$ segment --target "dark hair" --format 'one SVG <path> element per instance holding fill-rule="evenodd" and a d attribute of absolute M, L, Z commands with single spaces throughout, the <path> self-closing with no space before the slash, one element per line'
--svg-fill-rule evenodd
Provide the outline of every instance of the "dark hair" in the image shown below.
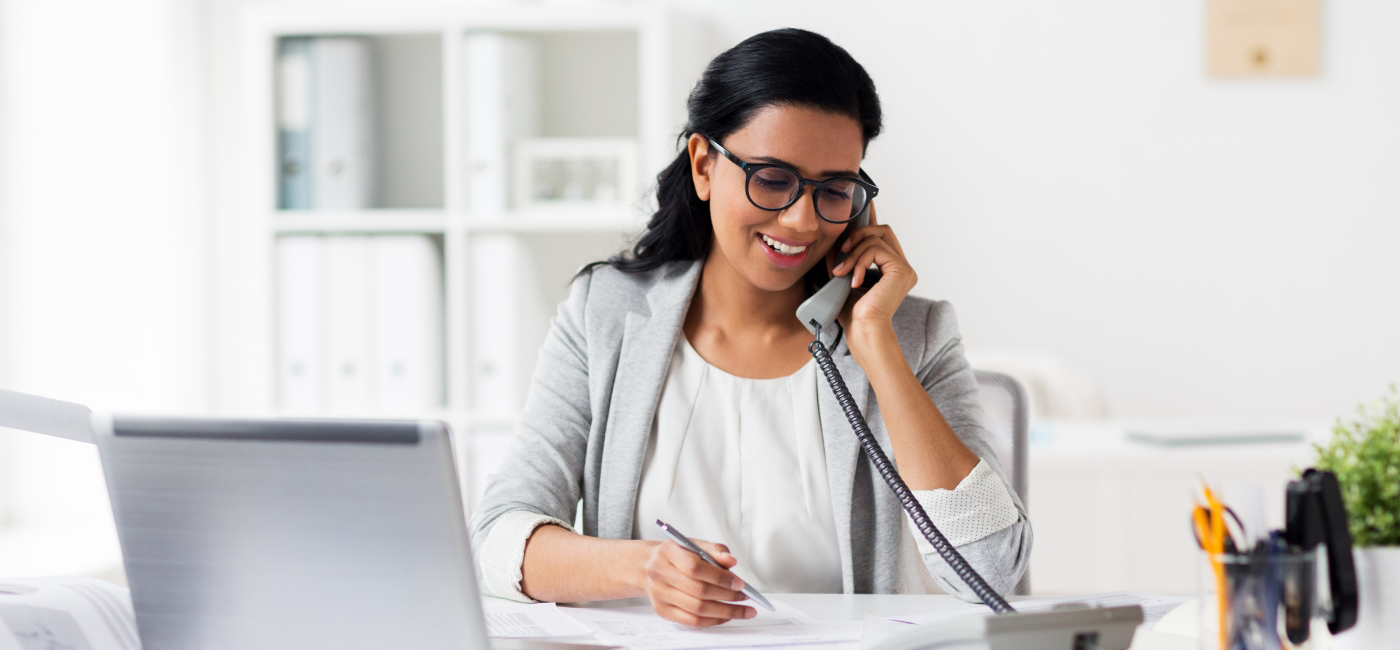
<path fill-rule="evenodd" d="M 882 130 L 881 106 L 870 76 L 848 52 L 822 35 L 801 29 L 787 28 L 757 34 L 713 58 L 687 99 L 688 121 L 678 139 L 683 144 L 697 132 L 722 142 L 726 136 L 742 128 L 759 109 L 775 105 L 803 106 L 852 117 L 860 123 L 864 146 Z M 672 261 L 705 259 L 712 242 L 709 202 L 700 200 L 692 178 L 689 152 L 684 146 L 674 161 L 658 174 L 656 193 L 658 207 L 632 250 L 584 267 L 584 271 L 605 263 L 625 272 L 645 272 Z M 826 266 L 818 264 L 805 278 L 809 291 L 827 281 Z"/>

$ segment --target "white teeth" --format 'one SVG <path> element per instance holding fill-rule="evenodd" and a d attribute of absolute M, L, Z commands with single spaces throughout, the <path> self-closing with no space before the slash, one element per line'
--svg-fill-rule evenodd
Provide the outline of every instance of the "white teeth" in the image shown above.
<path fill-rule="evenodd" d="M 763 241 L 776 251 L 786 255 L 795 255 L 806 250 L 807 246 L 790 246 L 777 241 L 766 235 L 761 235 Z"/>

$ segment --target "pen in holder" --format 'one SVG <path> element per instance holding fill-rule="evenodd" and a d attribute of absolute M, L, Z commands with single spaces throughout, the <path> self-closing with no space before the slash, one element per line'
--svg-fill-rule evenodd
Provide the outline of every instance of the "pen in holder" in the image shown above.
<path fill-rule="evenodd" d="M 1277 538 L 1259 542 L 1252 552 L 1201 553 L 1202 565 L 1199 572 L 1200 630 L 1200 650 L 1306 650 L 1320 647 L 1317 640 L 1330 637 L 1323 614 L 1328 603 L 1326 580 L 1320 580 L 1314 551 L 1288 550 Z"/>

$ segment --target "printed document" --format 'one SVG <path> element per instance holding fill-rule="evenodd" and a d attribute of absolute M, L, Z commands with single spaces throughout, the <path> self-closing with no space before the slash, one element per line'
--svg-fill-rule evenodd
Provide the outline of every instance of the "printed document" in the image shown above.
<path fill-rule="evenodd" d="M 860 639 L 860 624 L 855 622 L 818 622 L 785 603 L 774 600 L 775 613 L 759 608 L 756 618 L 735 620 L 709 628 L 694 628 L 662 619 L 650 605 L 619 608 L 564 608 L 560 610 L 588 627 L 602 643 L 629 648 L 652 648 L 670 650 L 693 648 L 780 646 L 814 644 L 853 644 Z"/>
<path fill-rule="evenodd" d="M 535 604 L 486 602 L 483 607 L 489 636 L 495 638 L 533 638 L 591 635 L 592 630 L 566 615 L 552 603 L 541 603 Z"/>
<path fill-rule="evenodd" d="M 58 648 L 70 650 L 141 650 L 129 590 L 99 579 L 77 577 L 0 579 L 0 649 L 47 650 Z"/>

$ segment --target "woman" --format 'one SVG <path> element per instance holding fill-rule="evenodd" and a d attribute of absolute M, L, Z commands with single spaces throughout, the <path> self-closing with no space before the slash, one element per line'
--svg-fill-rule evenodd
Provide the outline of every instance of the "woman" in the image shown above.
<path fill-rule="evenodd" d="M 543 346 L 509 460 L 490 483 L 471 527 L 484 586 L 495 595 L 523 600 L 578 601 L 646 596 L 664 618 L 699 627 L 756 615 L 739 591 L 746 580 L 762 591 L 876 593 L 944 591 L 975 598 L 907 521 L 898 502 L 860 453 L 849 424 L 807 350 L 812 336 L 795 317 L 796 307 L 831 276 L 850 276 L 853 286 L 874 285 L 853 294 L 835 327 L 821 333 L 874 432 L 938 527 L 996 590 L 1006 594 L 1026 568 L 1032 535 L 1023 507 L 1009 489 L 979 419 L 975 379 L 965 360 L 951 306 L 906 295 L 917 280 L 893 231 L 873 218 L 862 228 L 851 222 L 876 189 L 858 178 L 865 147 L 881 130 L 881 111 L 872 80 L 844 49 L 811 32 L 786 28 L 750 38 L 713 59 L 689 98 L 684 151 L 658 176 L 658 209 L 632 252 L 589 267 L 577 276 Z M 658 518 L 690 534 L 730 571 L 712 567 L 664 538 Z M 571 527 L 581 501 L 581 532 Z M 835 264 L 837 248 L 850 256 Z"/>

